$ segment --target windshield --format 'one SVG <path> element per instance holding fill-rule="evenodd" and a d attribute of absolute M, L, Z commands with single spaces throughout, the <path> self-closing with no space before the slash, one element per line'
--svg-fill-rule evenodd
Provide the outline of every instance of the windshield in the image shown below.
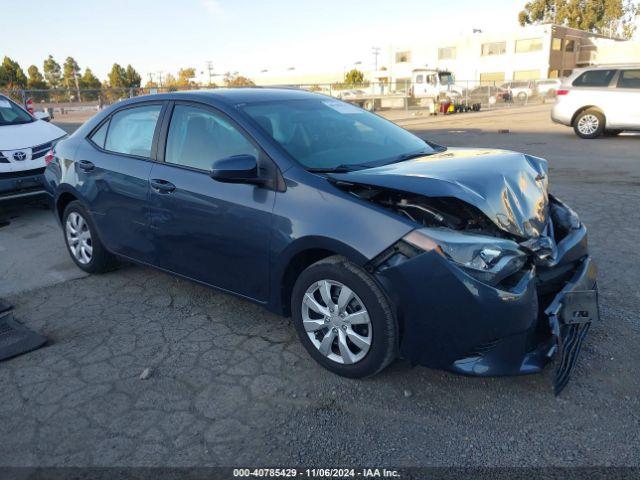
<path fill-rule="evenodd" d="M 33 122 L 33 119 L 29 113 L 18 106 L 4 96 L 0 96 L 0 126 L 21 124 Z"/>
<path fill-rule="evenodd" d="M 441 84 L 446 85 L 452 85 L 456 82 L 452 74 L 448 72 L 441 72 L 439 75 Z"/>
<path fill-rule="evenodd" d="M 243 105 L 242 110 L 258 123 L 264 131 L 270 135 L 297 161 L 308 169 L 319 170 L 346 169 L 350 167 L 364 168 L 402 160 L 411 155 L 435 153 L 434 148 L 424 141 L 394 124 L 355 106 L 328 98 L 266 102 Z"/>

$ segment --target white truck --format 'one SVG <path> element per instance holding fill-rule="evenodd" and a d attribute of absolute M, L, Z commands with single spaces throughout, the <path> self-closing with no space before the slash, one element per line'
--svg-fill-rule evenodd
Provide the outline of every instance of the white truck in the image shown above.
<path fill-rule="evenodd" d="M 424 68 L 412 69 L 412 77 L 411 96 L 418 99 L 423 99 L 437 103 L 442 100 L 453 101 L 458 100 L 463 94 L 463 88 L 455 84 L 455 79 L 452 73 L 448 71 Z"/>

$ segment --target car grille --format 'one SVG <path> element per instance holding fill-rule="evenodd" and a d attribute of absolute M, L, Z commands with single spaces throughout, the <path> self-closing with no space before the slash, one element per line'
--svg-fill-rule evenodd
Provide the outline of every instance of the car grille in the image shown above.
<path fill-rule="evenodd" d="M 45 168 L 36 168 L 38 169 L 25 170 L 27 171 L 8 172 L 0 173 L 0 179 L 14 179 L 27 177 L 44 174 Z"/>

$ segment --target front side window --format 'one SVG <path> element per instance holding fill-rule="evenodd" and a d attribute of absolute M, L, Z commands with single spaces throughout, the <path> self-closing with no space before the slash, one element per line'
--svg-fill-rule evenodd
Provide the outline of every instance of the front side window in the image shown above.
<path fill-rule="evenodd" d="M 558 38 L 553 38 L 552 41 L 552 50 L 555 51 L 561 51 L 562 49 L 562 39 Z"/>
<path fill-rule="evenodd" d="M 616 72 L 616 70 L 592 70 L 583 73 L 574 80 L 573 85 L 575 87 L 608 87 Z"/>
<path fill-rule="evenodd" d="M 621 88 L 640 89 L 640 70 L 622 70 L 618 82 L 617 87 Z"/>
<path fill-rule="evenodd" d="M 489 43 L 482 44 L 481 51 L 482 56 L 502 55 L 506 53 L 506 42 L 495 42 Z"/>
<path fill-rule="evenodd" d="M 420 84 L 424 82 L 424 76 L 422 75 L 417 75 L 416 78 L 416 83 Z"/>
<path fill-rule="evenodd" d="M 565 46 L 565 51 L 568 52 L 574 52 L 575 50 L 575 41 L 573 40 L 567 40 Z"/>
<path fill-rule="evenodd" d="M 154 134 L 162 106 L 160 105 L 145 105 L 119 111 L 112 116 L 104 144 L 104 149 L 113 152 L 137 156 L 146 158 L 150 158 Z"/>
<path fill-rule="evenodd" d="M 434 148 L 421 139 L 392 123 L 355 106 L 331 99 L 315 99 L 310 99 L 255 103 L 246 105 L 241 109 L 248 115 L 288 153 L 305 168 L 317 170 L 329 170 L 337 167 L 352 168 L 364 168 L 400 160 L 406 156 L 421 153 L 427 154 L 436 152 Z"/>
<path fill-rule="evenodd" d="M 214 161 L 232 156 L 246 154 L 258 158 L 259 153 L 256 147 L 233 125 L 221 115 L 209 110 L 189 105 L 175 105 L 169 128 L 165 156 L 165 162 L 208 171 L 210 170 Z"/>
<path fill-rule="evenodd" d="M 33 117 L 29 113 L 7 98 L 3 96 L 0 96 L 0 126 L 30 123 L 34 121 Z"/>

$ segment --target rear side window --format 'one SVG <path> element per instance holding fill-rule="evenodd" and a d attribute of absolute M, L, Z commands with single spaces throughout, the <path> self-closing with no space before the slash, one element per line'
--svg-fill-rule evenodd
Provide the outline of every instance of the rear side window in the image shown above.
<path fill-rule="evenodd" d="M 576 78 L 573 83 L 573 86 L 578 87 L 608 87 L 616 72 L 616 70 L 593 70 L 585 72 Z"/>
<path fill-rule="evenodd" d="M 96 131 L 94 133 L 91 137 L 91 141 L 101 148 L 104 148 L 105 144 L 106 136 L 109 125 L 109 121 L 107 121 Z"/>
<path fill-rule="evenodd" d="M 190 167 L 203 170 L 210 170 L 214 161 L 236 155 L 247 154 L 258 158 L 259 152 L 249 140 L 234 126 L 222 116 L 206 109 L 184 105 L 176 105 L 173 112 L 168 133 L 165 158 L 166 162 Z"/>
<path fill-rule="evenodd" d="M 162 106 L 160 105 L 146 105 L 144 106 L 130 108 L 117 112 L 112 116 L 104 144 L 105 149 L 112 152 L 133 155 L 148 158 L 150 159 L 154 133 Z M 95 144 L 100 144 L 96 140 Z M 101 133 L 100 130 L 95 134 Z"/>
<path fill-rule="evenodd" d="M 623 70 L 618 81 L 617 87 L 621 88 L 640 89 L 640 69 L 636 70 Z"/>

